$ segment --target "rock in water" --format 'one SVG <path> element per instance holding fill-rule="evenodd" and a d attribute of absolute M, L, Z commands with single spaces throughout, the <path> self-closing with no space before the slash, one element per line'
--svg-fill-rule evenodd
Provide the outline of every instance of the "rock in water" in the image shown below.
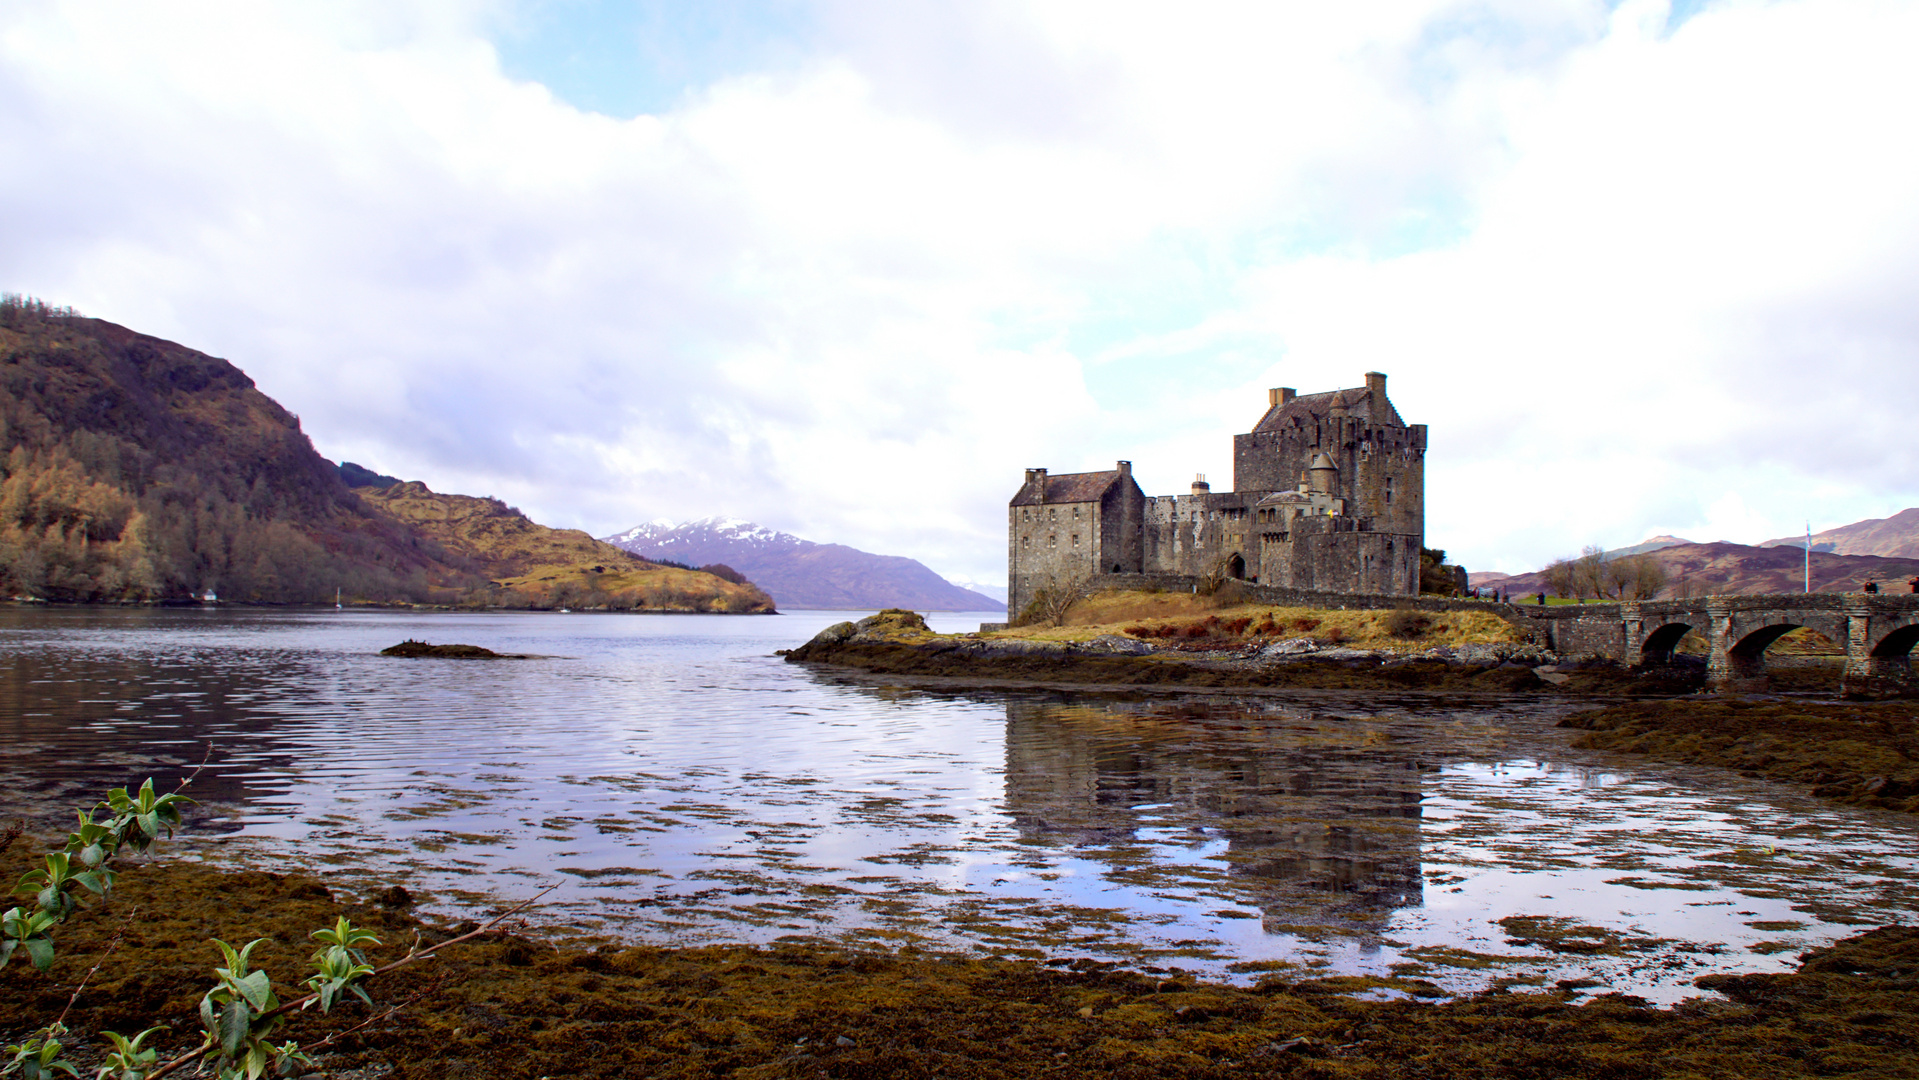
<path fill-rule="evenodd" d="M 411 658 L 420 657 L 472 659 L 511 658 L 482 647 L 465 644 L 451 644 L 435 645 L 410 639 L 382 650 L 380 655 Z"/>

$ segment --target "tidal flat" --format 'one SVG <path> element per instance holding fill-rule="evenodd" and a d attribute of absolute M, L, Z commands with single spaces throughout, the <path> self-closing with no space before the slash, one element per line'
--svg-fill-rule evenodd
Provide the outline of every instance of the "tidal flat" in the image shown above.
<path fill-rule="evenodd" d="M 330 1076 L 423 1078 L 652 1077 L 1242 1077 L 1909 1077 L 1919 1075 L 1919 930 L 1875 929 L 1810 953 L 1788 973 L 1706 977 L 1712 993 L 1663 1010 L 1618 993 L 1576 1003 L 1577 987 L 1514 988 L 1437 1001 L 1375 991 L 1419 984 L 1404 980 L 1268 975 L 1249 987 L 1058 958 L 1039 962 L 798 945 L 580 948 L 547 940 L 534 918 L 371 980 L 378 1005 L 406 1004 L 366 1026 L 372 1012 L 355 1001 L 324 1015 L 301 1012 L 280 1036 L 324 1046 L 317 1063 Z M 112 902 L 77 918 L 61 938 L 65 958 L 44 975 L 16 963 L 0 972 L 0 1033 L 23 1033 L 66 1007 L 75 981 L 98 959 L 102 964 L 68 1013 L 70 1057 L 90 1067 L 107 1047 L 101 1032 L 170 1024 L 151 1042 L 167 1059 L 197 1044 L 195 1011 L 216 955 L 205 939 L 266 937 L 254 958 L 281 978 L 303 965 L 306 931 L 344 914 L 381 935 L 369 958 L 379 965 L 473 928 L 416 916 L 306 876 L 218 870 L 165 860 L 128 868 Z"/>
<path fill-rule="evenodd" d="M 1173 982 L 1242 1001 L 1282 983 L 1368 1007 L 1470 1009 L 1488 995 L 1549 996 L 1552 1010 L 1624 1008 L 1697 1018 L 1740 1003 L 1714 980 L 1793 978 L 1803 956 L 1882 925 L 1913 922 L 1919 894 L 1916 816 L 1816 797 L 1804 786 L 1576 743 L 1563 718 L 1607 703 L 1598 697 L 1291 690 L 1285 693 L 928 689 L 873 676 L 808 670 L 772 654 L 840 616 L 751 620 L 598 616 L 55 612 L 18 614 L 0 630 L 11 730 L 0 775 L 43 840 L 107 786 L 158 774 L 162 787 L 207 762 L 191 790 L 201 801 L 163 863 L 184 882 L 241 868 L 322 879 L 341 904 L 403 883 L 426 924 L 457 925 L 560 882 L 520 930 L 530 957 L 648 957 L 701 986 L 703 965 L 754 963 L 798 982 L 881 963 L 887 979 L 963 970 L 1001 987 L 1038 986 L 1032 977 Z M 392 640 L 431 635 L 535 657 L 506 666 L 377 657 Z"/>

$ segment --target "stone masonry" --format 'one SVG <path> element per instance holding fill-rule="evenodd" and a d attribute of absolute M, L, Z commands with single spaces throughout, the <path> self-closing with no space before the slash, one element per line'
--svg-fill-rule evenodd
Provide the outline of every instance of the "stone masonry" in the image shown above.
<path fill-rule="evenodd" d="M 1044 587 L 1075 587 L 1103 574 L 1167 574 L 1236 579 L 1256 584 L 1333 593 L 1417 595 L 1424 519 L 1423 465 L 1427 426 L 1406 424 L 1386 396 L 1386 376 L 1372 371 L 1360 387 L 1300 396 L 1291 387 L 1269 390 L 1268 408 L 1249 433 L 1234 436 L 1234 490 L 1217 493 L 1199 476 L 1188 494 L 1149 497 L 1134 483 L 1130 462 L 1120 461 L 1113 471 L 1054 475 L 1044 468 L 1030 469 L 1009 505 L 1009 613 L 1017 617 Z"/>

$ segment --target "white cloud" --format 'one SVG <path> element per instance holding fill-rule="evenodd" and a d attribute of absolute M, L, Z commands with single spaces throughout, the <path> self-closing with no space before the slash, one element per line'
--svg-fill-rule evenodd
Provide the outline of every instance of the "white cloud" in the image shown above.
<path fill-rule="evenodd" d="M 1584 544 L 1735 527 L 1774 536 L 1895 510 L 1919 496 L 1919 467 L 1905 437 L 1919 322 L 1905 296 L 1919 254 L 1918 159 L 1902 134 L 1919 13 L 1904 4 L 1722 3 L 1671 30 L 1662 4 L 1406 2 L 1366 5 L 1004 3 L 960 6 L 820 0 L 818 50 L 807 63 L 719 80 L 668 113 L 622 120 L 578 111 L 536 84 L 507 79 L 484 35 L 503 15 L 489 5 L 122 4 L 44 0 L 0 14 L 0 283 L 230 357 L 303 418 L 321 450 L 451 490 L 498 494 L 548 522 L 605 532 L 651 518 L 730 514 L 989 580 L 1003 560 L 1003 504 L 1024 465 L 1088 469 L 1131 457 L 1152 492 L 1230 475 L 1230 436 L 1257 417 L 1266 385 L 1326 388 L 1384 369 L 1404 414 L 1432 425 L 1428 533 L 1471 565 L 1517 569 Z"/>

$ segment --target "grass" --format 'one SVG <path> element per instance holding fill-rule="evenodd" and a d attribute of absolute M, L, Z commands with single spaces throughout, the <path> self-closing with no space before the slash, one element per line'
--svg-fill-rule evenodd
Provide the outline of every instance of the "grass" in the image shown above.
<path fill-rule="evenodd" d="M 1058 641 L 1082 641 L 1109 634 L 1156 640 L 1205 642 L 1222 644 L 1304 637 L 1361 648 L 1400 649 L 1479 643 L 1515 642 L 1525 640 L 1515 627 L 1487 611 L 1422 612 L 1413 609 L 1329 610 L 1231 602 L 1231 598 L 1207 597 L 1186 593 L 1106 590 L 1079 602 L 1069 611 L 1066 626 L 1026 626 L 988 633 L 987 637 Z"/>

